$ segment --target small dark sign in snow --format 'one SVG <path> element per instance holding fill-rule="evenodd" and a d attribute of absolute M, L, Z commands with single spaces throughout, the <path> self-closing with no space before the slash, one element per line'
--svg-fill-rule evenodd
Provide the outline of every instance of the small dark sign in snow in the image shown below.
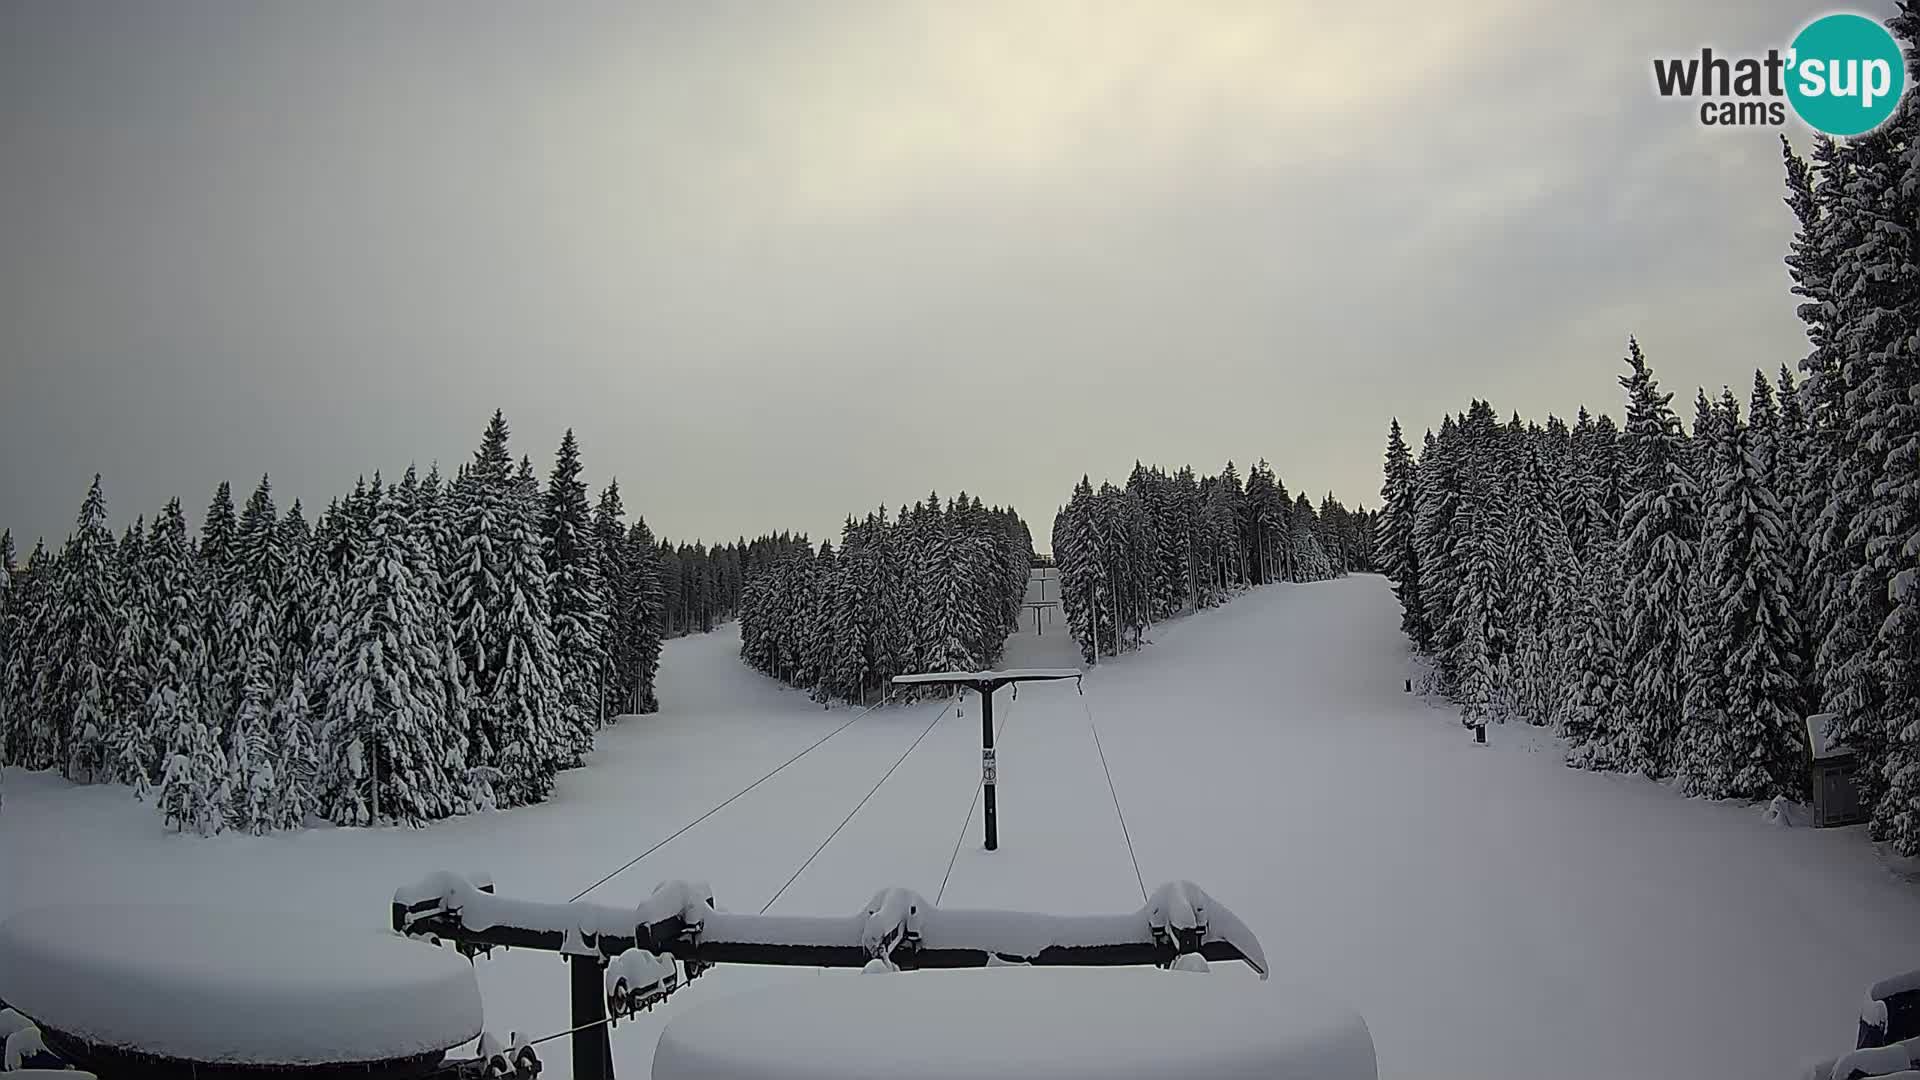
<path fill-rule="evenodd" d="M 47 1032 L 105 1047 L 176 1060 L 214 1064 L 301 1065 L 385 1062 L 446 1051 L 479 1035 L 483 1006 L 471 964 L 456 953 L 380 930 L 306 922 L 278 913 L 154 905 L 75 904 L 21 911 L 0 924 L 0 998 Z"/>

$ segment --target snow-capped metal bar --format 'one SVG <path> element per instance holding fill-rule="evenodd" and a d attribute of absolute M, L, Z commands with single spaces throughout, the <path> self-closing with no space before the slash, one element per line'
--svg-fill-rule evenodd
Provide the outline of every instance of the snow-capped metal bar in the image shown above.
<path fill-rule="evenodd" d="M 880 889 L 862 909 L 850 915 L 818 917 L 721 912 L 708 887 L 701 883 L 667 881 L 633 909 L 598 904 L 529 902 L 494 895 L 489 881 L 440 871 L 395 891 L 391 916 L 395 932 L 453 945 L 467 956 L 499 946 L 539 949 L 567 954 L 570 971 L 574 1080 L 605 1080 L 612 1071 L 605 1021 L 652 1006 L 710 965 L 726 963 L 889 970 L 973 968 L 1018 964 L 1041 966 L 1195 966 L 1195 959 L 1245 962 L 1266 978 L 1268 970 L 1263 950 L 1244 923 L 1191 882 L 1170 882 L 1153 891 L 1147 904 L 1132 913 L 1068 916 L 992 910 L 941 910 L 910 889 Z M 687 967 L 680 978 L 675 960 Z"/>
<path fill-rule="evenodd" d="M 896 684 L 964 684 L 969 686 L 979 683 L 1005 684 L 1010 682 L 1071 679 L 1080 679 L 1084 672 L 1075 668 L 1035 668 L 966 672 L 957 671 L 898 675 L 891 680 Z"/>
<path fill-rule="evenodd" d="M 844 916 L 763 915 L 717 911 L 705 886 L 669 881 L 634 909 L 584 903 L 539 903 L 494 896 L 458 874 L 439 873 L 396 891 L 392 918 L 396 932 L 451 943 L 469 952 L 505 946 L 614 958 L 634 948 L 701 966 L 717 963 L 862 968 L 872 959 L 886 959 L 903 970 L 989 966 L 993 962 L 1083 966 L 1169 965 L 1182 954 L 1196 954 L 1212 961 L 1242 960 L 1264 976 L 1269 971 L 1260 943 L 1242 921 L 1191 882 L 1170 882 L 1153 891 L 1149 902 L 1134 912 L 1098 915 L 1057 915 L 1013 911 L 940 909 L 909 889 L 882 889 L 858 912 Z"/>

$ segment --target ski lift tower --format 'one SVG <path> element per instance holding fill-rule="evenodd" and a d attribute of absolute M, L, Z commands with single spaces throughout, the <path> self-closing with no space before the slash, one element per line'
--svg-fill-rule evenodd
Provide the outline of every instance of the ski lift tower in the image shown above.
<path fill-rule="evenodd" d="M 984 791 L 985 850 L 994 851 L 998 847 L 996 805 L 996 765 L 994 741 L 993 695 L 1001 687 L 1011 683 L 1073 679 L 1077 685 L 1083 674 L 1078 668 L 1049 668 L 998 671 L 922 673 L 896 676 L 892 681 L 897 685 L 951 685 L 976 691 L 981 701 L 983 745 L 982 760 L 982 780 Z"/>

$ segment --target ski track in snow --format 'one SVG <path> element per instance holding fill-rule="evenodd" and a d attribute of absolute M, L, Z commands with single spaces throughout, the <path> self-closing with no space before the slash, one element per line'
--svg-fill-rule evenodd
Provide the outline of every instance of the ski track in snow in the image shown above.
<path fill-rule="evenodd" d="M 1085 706 L 1070 684 L 1035 684 L 997 698 L 1000 852 L 981 850 L 981 808 L 975 804 L 941 905 L 1069 912 L 1135 910 L 1141 897 L 1086 716 L 1095 719 L 1147 886 L 1190 877 L 1242 917 L 1260 937 L 1278 977 L 1315 986 L 1366 1016 L 1384 1078 L 1780 1078 L 1851 1044 L 1857 1007 L 1871 982 L 1920 965 L 1920 890 L 1889 872 L 1856 828 L 1818 831 L 1764 825 L 1760 807 L 1694 802 L 1641 778 L 1566 770 L 1556 741 L 1539 730 L 1495 727 L 1477 748 L 1449 711 L 1400 691 L 1407 655 L 1387 583 L 1363 575 L 1334 582 L 1260 588 L 1222 609 L 1154 628 L 1150 647 L 1103 664 L 1085 678 Z M 744 668 L 731 628 L 666 644 L 660 716 L 626 718 L 604 734 L 587 768 L 563 773 L 551 803 L 413 830 L 321 828 L 290 835 L 201 839 L 164 833 L 158 814 L 117 787 L 76 788 L 50 776 L 9 770 L 0 822 L 0 915 L 41 903 L 136 900 L 254 906 L 385 926 L 393 889 L 434 869 L 491 872 L 502 895 L 563 901 L 850 719 Z M 878 710 L 587 896 L 604 904 L 632 904 L 665 878 L 708 880 L 721 907 L 757 912 L 942 709 L 934 703 Z M 949 713 L 772 908 L 778 913 L 848 913 L 888 885 L 936 896 L 980 777 L 978 703 L 969 695 L 962 714 Z M 559 957 L 518 951 L 478 962 L 490 1031 L 543 1034 L 567 1027 L 566 975 Z M 736 989 L 843 974 L 726 967 L 612 1033 L 622 1076 L 645 1076 L 660 1024 L 687 1006 Z M 1037 638 L 1028 612 L 1002 666 L 1059 666 L 1078 662 L 1058 618 Z M 565 1040 L 540 1046 L 549 1073 L 567 1073 Z M 1214 965 L 1215 978 L 1252 978 L 1236 965 Z"/>

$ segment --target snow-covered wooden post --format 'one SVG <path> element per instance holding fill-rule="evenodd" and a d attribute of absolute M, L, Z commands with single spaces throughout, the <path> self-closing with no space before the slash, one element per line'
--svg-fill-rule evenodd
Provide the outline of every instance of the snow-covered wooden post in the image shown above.
<path fill-rule="evenodd" d="M 926 673 L 895 676 L 894 684 L 928 684 L 951 685 L 976 691 L 981 699 L 983 745 L 982 767 L 985 843 L 986 850 L 996 850 L 998 845 L 996 794 L 997 766 L 994 743 L 993 694 L 1002 686 L 1023 681 L 1078 680 L 1083 676 L 1080 669 L 1022 669 L 1003 671 Z"/>

